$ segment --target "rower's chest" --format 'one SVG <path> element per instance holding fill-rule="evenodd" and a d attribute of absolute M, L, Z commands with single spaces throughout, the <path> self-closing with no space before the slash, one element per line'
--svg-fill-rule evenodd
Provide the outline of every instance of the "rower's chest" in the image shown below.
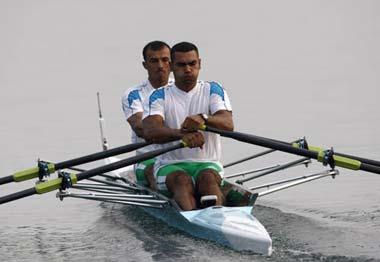
<path fill-rule="evenodd" d="M 173 128 L 179 128 L 180 124 L 184 121 L 187 116 L 199 114 L 204 113 L 209 114 L 210 98 L 209 92 L 204 89 L 200 89 L 195 92 L 191 93 L 178 93 L 174 92 L 169 95 L 165 100 L 165 121 L 167 125 Z"/>

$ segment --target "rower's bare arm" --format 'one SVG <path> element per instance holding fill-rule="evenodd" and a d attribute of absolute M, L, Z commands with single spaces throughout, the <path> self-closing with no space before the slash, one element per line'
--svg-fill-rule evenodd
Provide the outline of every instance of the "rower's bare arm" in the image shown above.
<path fill-rule="evenodd" d="M 181 139 L 185 135 L 183 134 L 185 133 L 178 129 L 172 129 L 164 126 L 164 122 L 162 117 L 159 115 L 151 115 L 143 119 L 142 124 L 144 131 L 144 137 L 147 141 L 155 143 L 165 143 Z"/>
<path fill-rule="evenodd" d="M 232 131 L 234 130 L 234 126 L 232 114 L 232 111 L 223 110 L 219 110 L 212 115 L 209 115 L 206 125 L 220 129 L 228 131 Z"/>
<path fill-rule="evenodd" d="M 144 134 L 142 124 L 142 119 L 143 113 L 141 112 L 137 112 L 127 119 L 128 122 L 133 130 L 139 137 L 144 138 Z"/>
<path fill-rule="evenodd" d="M 182 124 L 181 126 L 181 130 L 189 132 L 192 132 L 198 130 L 201 126 L 205 124 L 211 127 L 214 127 L 220 129 L 229 131 L 233 131 L 234 128 L 232 116 L 232 112 L 231 111 L 223 110 L 219 110 L 213 115 L 209 115 L 207 121 L 201 116 L 201 114 L 196 115 L 188 116 Z"/>
<path fill-rule="evenodd" d="M 184 141 L 189 148 L 202 147 L 205 141 L 203 136 L 200 132 L 194 131 L 196 132 L 189 132 L 178 129 L 174 129 L 170 128 L 164 126 L 163 118 L 159 115 L 151 115 L 143 119 L 144 136 L 146 140 L 155 143 L 165 143 L 181 139 Z"/>

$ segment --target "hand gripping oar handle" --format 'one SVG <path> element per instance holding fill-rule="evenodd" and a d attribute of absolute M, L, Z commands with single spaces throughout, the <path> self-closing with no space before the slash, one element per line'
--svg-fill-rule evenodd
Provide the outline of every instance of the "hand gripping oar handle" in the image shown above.
<path fill-rule="evenodd" d="M 119 169 L 139 162 L 144 161 L 162 154 L 178 149 L 188 146 L 182 141 L 178 143 L 165 148 L 152 151 L 148 152 L 116 162 L 96 168 L 77 174 L 70 174 L 71 183 L 74 184 L 81 180 L 86 179 L 104 173 Z M 0 198 L 0 204 L 2 204 L 36 194 L 42 194 L 56 190 L 61 188 L 62 178 L 57 178 L 49 181 L 37 184 L 35 187 L 31 188 L 8 195 Z"/>
<path fill-rule="evenodd" d="M 142 147 L 149 145 L 151 143 L 143 142 L 138 143 L 130 144 L 91 154 L 77 158 L 57 163 L 47 163 L 46 167 L 46 171 L 50 174 L 57 170 L 70 167 L 87 163 L 113 156 L 133 151 Z M 19 182 L 35 178 L 39 176 L 40 168 L 38 167 L 28 169 L 17 172 L 12 175 L 0 178 L 0 185 L 12 182 Z"/>
<path fill-rule="evenodd" d="M 222 130 L 215 128 L 207 126 L 202 126 L 202 130 L 216 133 L 222 136 L 232 138 L 236 140 L 261 146 L 293 154 L 310 158 L 317 160 L 322 163 L 325 157 L 326 151 L 319 149 L 321 148 L 313 147 L 309 146 L 310 149 L 313 148 L 313 150 L 310 150 L 299 148 L 295 145 L 291 145 L 286 142 L 279 141 L 258 136 L 236 132 Z M 353 170 L 361 170 L 378 174 L 380 174 L 380 167 L 360 162 L 360 161 L 353 159 L 334 154 L 333 158 L 335 165 L 341 167 Z"/>

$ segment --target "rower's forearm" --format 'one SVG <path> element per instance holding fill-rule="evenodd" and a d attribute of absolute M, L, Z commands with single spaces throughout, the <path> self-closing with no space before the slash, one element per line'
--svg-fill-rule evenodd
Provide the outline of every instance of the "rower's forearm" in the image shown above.
<path fill-rule="evenodd" d="M 224 115 L 209 115 L 206 125 L 212 127 L 228 131 L 232 131 L 234 130 L 234 126 L 232 118 L 223 116 Z"/>
<path fill-rule="evenodd" d="M 144 138 L 144 131 L 142 127 L 142 125 L 138 125 L 140 126 L 136 126 L 132 127 L 133 131 L 135 132 L 138 137 L 143 138 Z"/>
<path fill-rule="evenodd" d="M 162 128 L 153 128 L 146 130 L 145 129 L 144 135 L 146 140 L 150 142 L 161 144 L 161 143 L 165 143 L 177 140 L 182 139 L 185 133 L 178 129 L 173 129 L 165 127 L 160 127 Z"/>
<path fill-rule="evenodd" d="M 132 129 L 136 134 L 139 137 L 144 138 L 144 131 L 142 123 L 142 112 L 138 112 L 136 113 L 127 119 L 127 120 L 130 125 Z"/>

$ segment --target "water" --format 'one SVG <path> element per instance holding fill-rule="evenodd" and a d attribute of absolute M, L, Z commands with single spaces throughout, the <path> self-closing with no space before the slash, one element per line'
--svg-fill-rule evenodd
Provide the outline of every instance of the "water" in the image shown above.
<path fill-rule="evenodd" d="M 306 136 L 311 145 L 333 147 L 337 151 L 380 160 L 379 87 L 380 56 L 378 49 L 380 43 L 378 7 L 377 1 L 331 1 L 327 2 L 283 1 L 268 2 L 252 1 L 209 1 L 201 4 L 191 3 L 143 1 L 136 3 L 96 1 L 90 3 L 86 1 L 0 1 L 0 86 L 1 90 L 0 123 L 0 175 L 4 176 L 16 171 L 34 166 L 37 158 L 59 161 L 100 150 L 97 116 L 96 92 L 100 90 L 106 121 L 106 132 L 112 146 L 128 144 L 130 135 L 121 110 L 120 96 L 127 87 L 139 83 L 146 75 L 141 66 L 141 48 L 148 40 L 161 39 L 171 44 L 184 40 L 192 41 L 199 45 L 202 60 L 201 79 L 221 81 L 228 91 L 233 105 L 236 130 L 283 140 Z M 380 230 L 380 184 L 378 175 L 340 169 L 341 173 L 334 180 L 327 178 L 258 199 L 255 214 L 272 235 L 275 251 L 271 258 L 235 251 L 186 235 L 152 218 L 135 208 L 70 199 L 61 202 L 51 193 L 13 202 L 0 207 L 0 261 L 164 261 L 367 261 L 380 260 L 379 234 Z M 225 163 L 259 152 L 260 148 L 223 138 Z M 306 169 L 300 166 L 247 184 L 253 185 L 322 170 L 322 165 L 316 164 Z M 259 167 L 296 158 L 277 153 L 233 168 L 229 172 Z M 0 186 L 0 196 L 34 186 L 33 181 Z"/>

